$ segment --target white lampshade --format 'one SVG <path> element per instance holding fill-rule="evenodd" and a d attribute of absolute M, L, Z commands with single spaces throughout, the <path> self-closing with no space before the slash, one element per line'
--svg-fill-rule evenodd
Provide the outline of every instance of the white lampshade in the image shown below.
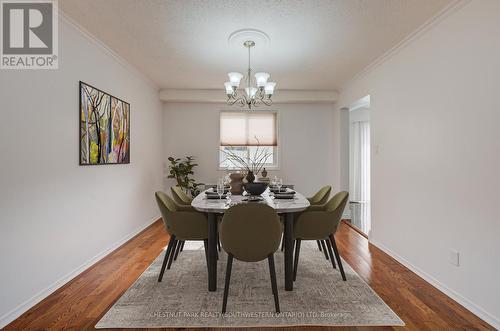
<path fill-rule="evenodd" d="M 249 87 L 245 88 L 246 93 L 249 98 L 253 98 L 255 95 L 257 91 L 257 88 L 254 87 L 248 88 Z"/>
<path fill-rule="evenodd" d="M 232 86 L 230 82 L 225 82 L 224 85 L 226 90 L 226 94 L 230 95 L 233 94 L 233 90 Z"/>
<path fill-rule="evenodd" d="M 265 86 L 265 94 L 267 95 L 271 95 L 275 92 L 274 91 L 276 84 L 275 82 L 267 82 Z"/>
<path fill-rule="evenodd" d="M 268 73 L 263 72 L 259 72 L 255 74 L 255 76 L 256 82 L 258 87 L 265 87 L 266 83 L 270 76 Z"/>
<path fill-rule="evenodd" d="M 228 76 L 230 81 L 231 86 L 235 87 L 239 87 L 240 82 L 243 77 L 243 74 L 236 72 L 231 72 L 227 74 L 229 75 Z"/>

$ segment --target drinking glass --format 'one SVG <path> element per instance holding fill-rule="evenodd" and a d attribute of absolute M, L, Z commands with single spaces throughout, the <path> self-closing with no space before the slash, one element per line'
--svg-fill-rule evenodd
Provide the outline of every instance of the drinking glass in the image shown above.
<path fill-rule="evenodd" d="M 278 188 L 278 192 L 281 192 L 281 188 L 283 184 L 283 181 L 281 177 L 280 179 L 278 179 L 276 184 Z"/>
<path fill-rule="evenodd" d="M 221 182 L 219 182 L 217 186 L 217 192 L 219 196 L 219 199 L 222 199 L 222 195 L 224 194 L 224 184 Z"/>

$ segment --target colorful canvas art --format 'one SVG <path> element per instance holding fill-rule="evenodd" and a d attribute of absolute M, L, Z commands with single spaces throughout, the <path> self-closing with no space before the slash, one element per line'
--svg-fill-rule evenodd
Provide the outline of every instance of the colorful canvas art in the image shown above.
<path fill-rule="evenodd" d="M 80 165 L 119 164 L 125 164 L 130 163 L 130 104 L 121 100 L 87 84 L 80 82 L 79 86 L 80 92 Z"/>

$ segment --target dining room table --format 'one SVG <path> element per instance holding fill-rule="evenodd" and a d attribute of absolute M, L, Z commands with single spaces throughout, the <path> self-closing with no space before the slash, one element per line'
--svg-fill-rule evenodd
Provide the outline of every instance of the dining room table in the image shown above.
<path fill-rule="evenodd" d="M 209 291 L 217 291 L 217 263 L 218 233 L 217 216 L 222 214 L 233 205 L 244 203 L 261 203 L 266 204 L 275 209 L 277 213 L 284 216 L 284 255 L 285 277 L 285 291 L 293 291 L 293 258 L 294 240 L 293 235 L 294 215 L 299 212 L 304 211 L 310 204 L 307 198 L 298 192 L 294 191 L 292 198 L 277 199 L 268 187 L 265 192 L 258 197 L 246 195 L 230 195 L 230 199 L 224 198 L 207 198 L 207 191 L 213 192 L 212 187 L 196 195 L 191 204 L 193 208 L 200 212 L 207 213 L 208 217 L 208 287 Z M 256 198 L 259 201 L 251 201 Z M 293 191 L 287 188 L 288 192 Z"/>

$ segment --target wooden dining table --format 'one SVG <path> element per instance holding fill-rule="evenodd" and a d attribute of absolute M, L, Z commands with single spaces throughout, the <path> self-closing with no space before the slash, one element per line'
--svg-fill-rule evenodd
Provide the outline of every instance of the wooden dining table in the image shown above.
<path fill-rule="evenodd" d="M 191 204 L 194 209 L 208 214 L 208 287 L 209 291 L 217 291 L 217 233 L 218 229 L 217 222 L 217 215 L 222 214 L 234 204 L 245 203 L 263 203 L 268 205 L 275 209 L 277 213 L 285 216 L 284 227 L 284 254 L 285 276 L 285 290 L 289 291 L 293 291 L 293 253 L 294 241 L 293 236 L 294 214 L 304 210 L 311 204 L 301 193 L 295 192 L 293 199 L 281 199 L 275 198 L 268 188 L 261 196 L 263 200 L 256 202 L 245 201 L 249 197 L 242 195 L 232 195 L 229 202 L 226 198 L 220 199 L 207 199 L 206 194 L 207 189 L 194 198 Z"/>

